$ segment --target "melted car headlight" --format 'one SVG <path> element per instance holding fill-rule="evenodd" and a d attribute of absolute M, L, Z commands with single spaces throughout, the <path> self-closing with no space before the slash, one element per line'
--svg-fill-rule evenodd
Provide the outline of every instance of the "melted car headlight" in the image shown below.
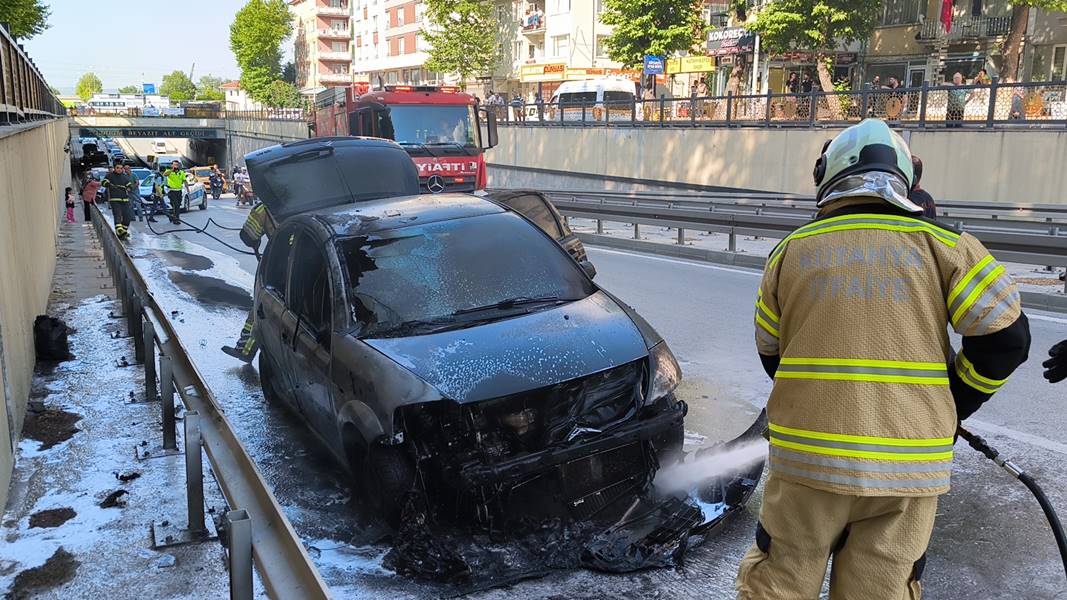
<path fill-rule="evenodd" d="M 673 354 L 664 342 L 659 342 L 649 352 L 650 382 L 645 405 L 651 405 L 675 390 L 681 380 L 681 373 L 680 368 Z"/>

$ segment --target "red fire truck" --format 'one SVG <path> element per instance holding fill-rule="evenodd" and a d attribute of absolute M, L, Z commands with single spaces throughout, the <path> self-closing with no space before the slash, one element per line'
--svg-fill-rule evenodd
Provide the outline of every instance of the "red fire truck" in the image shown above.
<path fill-rule="evenodd" d="M 386 86 L 382 89 L 371 90 L 368 83 L 357 83 L 347 87 L 328 88 L 316 95 L 314 137 L 353 135 L 391 139 L 404 147 L 419 169 L 420 188 L 424 193 L 467 192 L 486 188 L 486 173 L 484 151 L 498 143 L 495 113 L 476 106 L 475 98 L 453 87 L 433 86 Z"/>

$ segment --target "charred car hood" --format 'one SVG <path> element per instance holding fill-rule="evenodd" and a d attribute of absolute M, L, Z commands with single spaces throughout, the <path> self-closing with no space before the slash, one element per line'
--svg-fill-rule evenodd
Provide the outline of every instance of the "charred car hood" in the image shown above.
<path fill-rule="evenodd" d="M 460 403 L 478 402 L 548 386 L 612 368 L 647 356 L 648 350 L 640 331 L 624 310 L 605 294 L 598 291 L 587 298 L 564 305 L 465 329 L 401 338 L 363 339 L 366 343 L 437 389 L 446 397 Z"/>

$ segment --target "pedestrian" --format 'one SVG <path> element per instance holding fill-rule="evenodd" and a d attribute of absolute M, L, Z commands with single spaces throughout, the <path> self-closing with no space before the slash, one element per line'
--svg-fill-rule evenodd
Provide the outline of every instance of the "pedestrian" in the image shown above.
<path fill-rule="evenodd" d="M 1009 119 L 1014 120 L 1025 120 L 1025 113 L 1023 89 L 1016 87 L 1012 91 Z"/>
<path fill-rule="evenodd" d="M 920 182 L 923 170 L 923 165 L 922 161 L 918 156 L 912 155 L 913 175 L 913 184 L 908 194 L 908 199 L 918 206 L 922 208 L 923 216 L 930 219 L 936 219 L 936 205 L 931 195 L 925 190 L 920 187 Z"/>
<path fill-rule="evenodd" d="M 73 189 L 70 187 L 66 187 L 65 191 L 66 223 L 75 223 L 74 211 L 75 203 L 75 195 Z"/>
<path fill-rule="evenodd" d="M 250 201 L 248 189 L 250 183 L 250 179 L 247 173 L 247 169 L 243 166 L 235 177 L 235 189 L 237 197 L 235 206 L 238 207 L 245 201 Z"/>
<path fill-rule="evenodd" d="M 991 85 L 991 78 L 985 68 L 981 68 L 975 78 L 974 83 L 977 85 Z"/>
<path fill-rule="evenodd" d="M 139 182 L 135 175 L 132 172 L 132 170 L 129 164 L 124 164 L 124 171 L 132 180 L 134 185 L 130 190 L 130 198 L 134 217 L 139 221 L 144 221 L 142 206 L 142 200 L 140 195 Z"/>
<path fill-rule="evenodd" d="M 802 118 L 808 118 L 811 107 L 811 95 L 813 88 L 813 82 L 810 73 L 804 72 L 802 76 L 802 79 L 800 87 L 803 96 L 798 104 L 798 115 Z"/>
<path fill-rule="evenodd" d="M 796 72 L 791 72 L 786 82 L 785 87 L 787 92 L 793 94 L 798 94 L 800 87 L 800 83 L 799 78 Z"/>
<path fill-rule="evenodd" d="M 522 97 L 517 91 L 510 102 L 514 116 L 516 121 L 521 122 L 525 122 L 525 115 L 524 102 Z"/>
<path fill-rule="evenodd" d="M 964 116 L 965 107 L 968 95 L 966 90 L 958 88 L 964 84 L 963 75 L 959 72 L 955 72 L 952 78 L 952 86 L 956 86 L 956 89 L 950 89 L 947 93 L 947 102 L 946 113 L 947 127 L 960 127 Z"/>
<path fill-rule="evenodd" d="M 1027 356 L 1031 337 L 1014 280 L 975 237 L 917 217 L 922 210 L 905 197 L 913 178 L 911 155 L 905 141 L 881 120 L 868 119 L 843 131 L 825 145 L 814 169 L 818 218 L 787 236 L 770 254 L 757 296 L 755 320 L 756 342 L 762 364 L 774 381 L 768 404 L 769 470 L 753 545 L 741 561 L 736 585 L 739 600 L 818 598 L 831 556 L 830 598 L 915 599 L 921 597 L 921 579 L 939 495 L 948 492 L 953 444 L 958 422 L 966 419 L 996 392 Z M 953 357 L 947 326 L 962 335 L 962 349 Z"/>
<path fill-rule="evenodd" d="M 136 185 L 132 177 L 125 172 L 124 166 L 120 164 L 115 166 L 104 179 L 101 186 L 106 189 L 115 225 L 115 231 L 120 240 L 128 239 L 129 226 L 133 218 L 130 200 L 130 191 Z"/>
<path fill-rule="evenodd" d="M 702 118 L 705 114 L 704 107 L 705 99 L 708 95 L 708 88 L 706 83 L 704 77 L 698 77 L 696 90 L 698 99 L 697 100 L 697 118 Z"/>
<path fill-rule="evenodd" d="M 91 222 L 91 213 L 90 206 L 96 203 L 97 193 L 101 186 L 100 181 L 90 173 L 89 178 L 83 186 L 81 192 L 83 205 L 84 221 Z"/>
<path fill-rule="evenodd" d="M 181 165 L 178 160 L 173 160 L 169 168 L 162 173 L 168 199 L 171 207 L 171 211 L 170 220 L 172 224 L 180 224 L 180 211 L 183 198 L 183 191 L 188 194 L 189 188 L 185 172 L 181 169 Z"/>
<path fill-rule="evenodd" d="M 266 237 L 270 241 L 277 227 L 277 223 L 264 204 L 258 203 L 251 210 L 239 234 L 241 241 L 256 252 L 257 259 L 259 256 L 259 248 L 262 238 Z M 224 346 L 220 349 L 226 354 L 248 364 L 252 362 L 258 350 L 258 344 L 254 334 L 255 311 L 250 308 L 238 339 L 234 346 Z"/>

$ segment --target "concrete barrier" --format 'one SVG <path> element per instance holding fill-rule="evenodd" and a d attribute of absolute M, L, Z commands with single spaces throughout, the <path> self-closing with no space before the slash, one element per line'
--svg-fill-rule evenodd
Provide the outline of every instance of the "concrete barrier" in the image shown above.
<path fill-rule="evenodd" d="M 260 119 L 226 119 L 226 132 L 228 165 L 243 165 L 243 156 L 248 153 L 261 148 L 282 143 L 309 138 L 307 122 L 301 121 L 291 121 Z"/>
<path fill-rule="evenodd" d="M 25 413 L 35 361 L 33 323 L 36 316 L 45 313 L 56 263 L 57 234 L 64 188 L 71 185 L 68 155 L 64 151 L 69 129 L 65 118 L 21 126 L 0 128 L 0 380 L 0 506 L 6 501 L 15 448 Z"/>
<path fill-rule="evenodd" d="M 568 128 L 501 127 L 499 145 L 488 153 L 490 187 L 539 187 L 543 189 L 632 189 L 668 187 L 697 190 L 745 190 L 814 195 L 811 172 L 823 142 L 838 133 L 836 129 L 776 129 Z M 1033 130 L 903 131 L 913 151 L 924 160 L 923 186 L 937 199 L 1067 204 L 1067 131 Z"/>

